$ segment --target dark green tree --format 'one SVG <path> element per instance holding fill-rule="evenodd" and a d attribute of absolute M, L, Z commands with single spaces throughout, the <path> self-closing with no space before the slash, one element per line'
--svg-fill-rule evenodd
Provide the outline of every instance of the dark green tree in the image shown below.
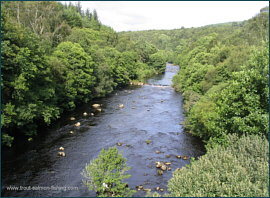
<path fill-rule="evenodd" d="M 9 22 L 5 11 L 2 8 L 1 13 L 1 119 L 2 139 L 8 138 L 8 136 L 16 135 L 16 130 L 25 135 L 30 136 L 36 134 L 37 126 L 43 124 L 50 124 L 51 121 L 59 117 L 59 109 L 56 105 L 55 89 L 52 82 L 52 75 L 47 63 L 47 59 L 44 55 L 44 51 L 40 45 L 40 39 L 28 29 L 23 29 L 14 25 Z M 6 139 L 2 141 L 8 142 Z"/>

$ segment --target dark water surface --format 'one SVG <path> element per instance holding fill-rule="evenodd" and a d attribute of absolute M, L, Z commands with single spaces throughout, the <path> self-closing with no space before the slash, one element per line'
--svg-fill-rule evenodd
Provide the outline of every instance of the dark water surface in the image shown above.
<path fill-rule="evenodd" d="M 193 137 L 188 133 L 184 132 L 183 128 L 180 124 L 184 119 L 182 104 L 182 95 L 174 91 L 170 86 L 172 77 L 178 71 L 178 67 L 167 64 L 166 74 L 160 74 L 148 80 L 148 85 L 138 86 L 131 86 L 116 91 L 105 98 L 95 100 L 65 115 L 49 127 L 46 134 L 21 147 L 2 152 L 1 172 L 2 189 L 1 196 L 40 196 L 75 197 L 96 196 L 94 191 L 90 192 L 87 188 L 82 186 L 82 171 L 88 163 L 99 155 L 102 148 L 107 149 L 114 146 L 119 142 L 124 144 L 117 146 L 119 151 L 123 151 L 123 155 L 127 160 L 127 164 L 132 167 L 128 173 L 132 176 L 125 180 L 131 189 L 135 189 L 139 184 L 154 191 L 156 187 L 165 188 L 163 194 L 167 192 L 166 188 L 168 181 L 171 177 L 174 170 L 190 163 L 189 157 L 197 158 L 205 153 L 204 144 L 197 138 Z M 171 162 L 172 171 L 165 170 L 163 175 L 158 175 L 155 161 Z M 11 186 L 24 188 L 31 187 L 42 187 L 42 190 L 7 190 Z M 61 146 L 65 148 L 66 157 L 58 156 L 58 150 Z M 92 107 L 94 103 L 103 104 L 101 113 Z M 142 198 L 147 193 L 139 191 L 133 195 Z M 187 155 L 189 159 L 185 160 L 176 158 L 175 155 Z M 81 122 L 80 128 L 75 126 L 75 122 Z M 149 144 L 144 143 L 148 138 L 152 142 Z M 124 108 L 119 108 L 118 104 L 124 104 Z M 76 120 L 71 122 L 70 118 L 75 116 Z M 162 151 L 157 155 L 155 151 Z M 83 117 L 84 112 L 89 114 Z M 69 134 L 71 130 L 75 134 Z M 168 159 L 165 155 L 171 155 Z M 93 112 L 94 116 L 89 115 Z M 129 147 L 125 147 L 128 143 Z"/>

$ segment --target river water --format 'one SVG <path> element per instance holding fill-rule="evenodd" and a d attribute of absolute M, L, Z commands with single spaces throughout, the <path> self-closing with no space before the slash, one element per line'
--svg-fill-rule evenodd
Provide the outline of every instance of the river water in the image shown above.
<path fill-rule="evenodd" d="M 164 192 L 158 192 L 162 194 L 168 192 L 166 188 L 168 181 L 172 176 L 172 172 L 190 163 L 191 156 L 197 158 L 205 153 L 204 145 L 201 140 L 184 131 L 183 126 L 179 124 L 184 120 L 182 104 L 182 94 L 176 92 L 170 87 L 172 77 L 178 72 L 178 66 L 167 64 L 165 74 L 159 74 L 148 80 L 146 85 L 128 87 L 116 90 L 105 98 L 97 99 L 64 115 L 49 127 L 44 134 L 22 146 L 13 148 L 8 151 L 2 151 L 1 174 L 2 187 L 1 196 L 38 196 L 77 197 L 96 196 L 95 192 L 82 186 L 83 177 L 81 173 L 87 163 L 98 157 L 102 148 L 108 149 L 119 143 L 123 145 L 117 147 L 127 160 L 127 165 L 132 168 L 127 172 L 132 176 L 125 180 L 131 189 L 136 189 L 136 186 L 142 185 L 154 192 L 156 187 L 164 188 Z M 171 162 L 171 172 L 167 169 L 162 176 L 157 174 L 156 161 Z M 66 157 L 58 156 L 59 147 L 65 147 Z M 136 192 L 133 196 L 142 197 L 147 194 L 141 190 Z M 101 104 L 101 113 L 91 106 L 96 103 Z M 189 159 L 185 160 L 176 158 L 175 155 L 187 155 Z M 44 188 L 39 190 L 26 190 L 30 187 Z M 11 190 L 6 187 L 18 187 L 22 190 Z M 81 126 L 75 127 L 75 122 L 80 122 Z M 124 108 L 119 108 L 118 104 L 124 104 Z M 145 143 L 148 138 L 152 142 L 149 144 Z M 75 120 L 69 119 L 75 116 Z M 71 130 L 75 134 L 69 134 Z M 162 151 L 158 154 L 154 151 Z M 94 116 L 89 115 L 92 111 Z M 85 111 L 88 115 L 84 116 Z"/>

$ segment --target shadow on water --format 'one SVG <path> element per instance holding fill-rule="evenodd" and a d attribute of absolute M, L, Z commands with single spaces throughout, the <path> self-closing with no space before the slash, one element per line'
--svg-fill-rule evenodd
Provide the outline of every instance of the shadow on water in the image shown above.
<path fill-rule="evenodd" d="M 148 80 L 147 85 L 139 86 L 132 86 L 114 91 L 105 98 L 94 100 L 72 112 L 67 113 L 60 119 L 52 124 L 47 131 L 46 135 L 35 139 L 31 142 L 27 142 L 26 149 L 14 148 L 7 151 L 2 151 L 2 187 L 1 196 L 38 196 L 77 197 L 96 196 L 95 191 L 90 192 L 87 188 L 82 186 L 82 177 L 81 173 L 86 164 L 98 156 L 102 148 L 108 149 L 120 142 L 123 146 L 117 146 L 118 150 L 123 152 L 123 156 L 127 159 L 127 163 L 131 168 L 128 173 L 132 176 L 125 180 L 131 189 L 136 189 L 136 186 L 142 185 L 155 191 L 156 187 L 165 188 L 164 192 L 159 191 L 160 195 L 165 193 L 168 180 L 172 177 L 172 172 L 176 169 L 189 164 L 190 160 L 177 159 L 175 155 L 185 155 L 197 158 L 205 153 L 204 144 L 198 139 L 185 132 L 180 124 L 184 119 L 182 104 L 182 95 L 174 91 L 170 86 L 172 77 L 178 70 L 177 66 L 168 65 L 164 74 L 159 74 Z M 172 171 L 165 170 L 163 175 L 158 175 L 155 161 L 166 161 L 171 162 Z M 48 187 L 42 190 L 6 190 L 9 186 L 21 187 Z M 65 148 L 66 157 L 57 156 L 58 150 L 61 146 Z M 101 113 L 91 106 L 95 103 L 103 104 Z M 142 197 L 147 194 L 143 191 L 137 191 L 133 196 Z M 75 126 L 75 122 L 81 122 L 80 128 Z M 148 138 L 152 142 L 149 144 L 144 143 Z M 119 108 L 118 104 L 124 104 L 124 108 Z M 83 112 L 88 112 L 87 116 L 83 116 Z M 77 118 L 72 121 L 69 117 Z M 160 154 L 154 153 L 161 150 Z M 94 116 L 89 115 L 94 112 Z M 70 131 L 75 132 L 70 135 Z M 170 155 L 169 159 L 165 155 Z"/>

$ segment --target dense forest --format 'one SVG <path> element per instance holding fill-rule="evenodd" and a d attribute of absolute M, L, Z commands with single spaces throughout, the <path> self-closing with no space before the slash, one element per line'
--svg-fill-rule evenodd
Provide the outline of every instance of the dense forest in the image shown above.
<path fill-rule="evenodd" d="M 11 146 L 14 139 L 18 136 L 22 137 L 20 141 L 37 135 L 38 127 L 49 124 L 54 120 L 60 117 L 63 112 L 72 110 L 79 105 L 97 97 L 103 97 L 107 94 L 112 92 L 116 87 L 128 85 L 132 81 L 141 81 L 145 78 L 164 71 L 166 65 L 165 56 L 158 48 L 142 39 L 135 42 L 125 36 L 121 36 L 110 27 L 104 25 L 100 22 L 96 9 L 91 13 L 89 9 L 83 11 L 79 1 L 75 6 L 70 1 L 69 5 L 51 1 L 1 1 L 1 131 L 2 144 Z"/>
<path fill-rule="evenodd" d="M 1 132 L 2 145 L 10 147 L 18 136 L 22 142 L 37 135 L 38 128 L 47 125 L 59 118 L 66 111 L 70 111 L 94 98 L 104 97 L 118 87 L 128 85 L 131 81 L 139 82 L 157 73 L 164 73 L 166 61 L 179 66 L 179 72 L 173 78 L 173 87 L 182 93 L 184 100 L 185 119 L 182 124 L 187 132 L 202 139 L 206 144 L 207 154 L 187 167 L 174 172 L 173 177 L 168 183 L 168 190 L 172 193 L 165 196 L 269 196 L 269 7 L 264 7 L 253 17 L 245 21 L 211 25 L 195 28 L 184 28 L 169 30 L 153 30 L 117 33 L 113 28 L 103 25 L 99 19 L 97 11 L 83 10 L 79 1 L 76 5 L 50 1 L 1 1 Z M 147 196 L 161 196 L 156 193 Z"/>

